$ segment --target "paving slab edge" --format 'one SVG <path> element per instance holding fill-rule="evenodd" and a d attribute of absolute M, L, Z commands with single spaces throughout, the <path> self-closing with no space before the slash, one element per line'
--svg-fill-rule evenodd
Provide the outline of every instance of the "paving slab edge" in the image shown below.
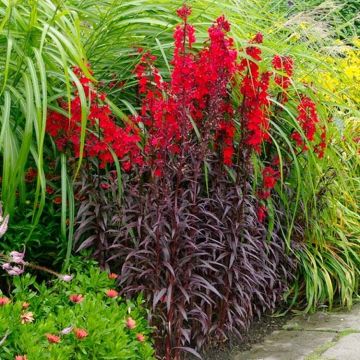
<path fill-rule="evenodd" d="M 317 348 L 310 354 L 303 359 L 305 360 L 332 360 L 330 359 L 326 359 L 321 357 L 325 352 L 336 345 L 342 338 L 347 336 L 351 334 L 359 334 L 360 332 L 359 330 L 348 328 L 350 329 L 337 330 L 333 330 L 329 329 L 323 331 L 326 332 L 331 332 L 336 333 L 336 334 L 332 340 L 325 343 Z M 310 330 L 304 330 L 307 331 L 312 331 Z"/>

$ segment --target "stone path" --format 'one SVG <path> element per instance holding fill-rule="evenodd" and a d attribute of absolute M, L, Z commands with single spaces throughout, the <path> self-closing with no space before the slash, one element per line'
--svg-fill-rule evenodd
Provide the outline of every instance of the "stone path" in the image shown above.
<path fill-rule="evenodd" d="M 284 326 L 282 330 L 275 331 L 265 339 L 263 343 L 254 345 L 251 351 L 238 353 L 233 355 L 232 360 L 360 360 L 360 303 L 357 303 L 350 312 L 319 312 L 315 314 L 298 316 L 294 318 Z"/>

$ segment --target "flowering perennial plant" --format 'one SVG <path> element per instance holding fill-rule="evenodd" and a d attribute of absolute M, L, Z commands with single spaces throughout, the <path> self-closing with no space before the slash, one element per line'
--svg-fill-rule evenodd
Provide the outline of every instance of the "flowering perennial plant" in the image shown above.
<path fill-rule="evenodd" d="M 257 33 L 242 50 L 237 50 L 230 34 L 231 26 L 224 16 L 220 16 L 208 29 L 208 39 L 200 46 L 196 42 L 195 28 L 188 22 L 192 10 L 186 5 L 177 12 L 182 21 L 174 30 L 174 49 L 169 80 L 162 76 L 156 65 L 156 56 L 139 48 L 140 60 L 134 70 L 139 96 L 138 113 L 131 118 L 135 127 L 141 129 L 141 142 L 136 151 L 138 161 L 121 180 L 124 200 L 120 207 L 108 200 L 118 184 L 110 172 L 99 178 L 84 172 L 83 190 L 79 192 L 83 198 L 78 215 L 78 229 L 75 235 L 79 248 L 95 247 L 95 254 L 104 267 L 113 266 L 119 274 L 120 292 L 108 289 L 106 296 L 117 299 L 118 295 L 130 296 L 141 290 L 152 309 L 150 315 L 152 325 L 156 327 L 155 341 L 159 356 L 169 360 L 180 359 L 183 351 L 190 347 L 198 349 L 212 341 L 223 341 L 229 332 L 238 334 L 249 325 L 251 317 L 264 311 L 273 309 L 285 290 L 293 268 L 292 257 L 288 256 L 277 223 L 269 235 L 266 227 L 267 207 L 281 174 L 285 177 L 291 172 L 291 160 L 284 155 L 281 162 L 276 155 L 278 143 L 287 150 L 289 146 L 272 127 L 272 122 L 285 130 L 293 146 L 300 146 L 299 156 L 306 156 L 304 145 L 311 146 L 316 136 L 319 119 L 314 101 L 304 95 L 299 96 L 291 87 L 294 65 L 292 57 L 276 55 L 272 62 L 272 71 L 268 71 L 262 51 L 263 35 Z M 278 123 L 284 102 L 291 103 L 296 112 L 297 123 L 287 127 Z M 252 160 L 255 156 L 260 160 L 261 186 L 254 187 L 255 173 Z M 325 149 L 326 133 L 320 136 L 322 142 L 313 150 L 319 153 Z M 130 330 L 136 327 L 129 317 L 125 324 Z M 254 188 L 258 196 L 251 196 Z M 282 219 L 281 209 L 276 210 Z M 87 227 L 80 225 L 86 221 Z"/>
<path fill-rule="evenodd" d="M 98 91 L 96 83 L 75 66 L 74 71 L 83 87 L 90 104 L 87 120 L 86 136 L 83 157 L 98 158 L 100 169 L 114 163 L 112 150 L 120 160 L 124 170 L 129 171 L 138 167 L 145 171 L 149 169 L 154 176 L 161 176 L 165 165 L 170 157 L 181 158 L 188 152 L 194 139 L 194 129 L 198 131 L 201 141 L 199 156 L 205 158 L 212 147 L 218 151 L 224 165 L 231 167 L 234 159 L 235 147 L 239 147 L 238 156 L 248 148 L 247 155 L 242 161 L 248 163 L 251 150 L 261 155 L 264 144 L 270 142 L 270 121 L 275 111 L 270 102 L 270 86 L 272 78 L 282 91 L 277 95 L 282 102 L 288 101 L 292 76 L 294 71 L 294 60 L 289 56 L 274 55 L 272 65 L 276 73 L 269 71 L 261 71 L 262 53 L 260 46 L 264 40 L 261 33 L 256 34 L 243 51 L 246 56 L 240 59 L 241 53 L 235 48 L 233 39 L 229 35 L 230 25 L 224 16 L 219 17 L 208 30 L 208 40 L 198 52 L 192 48 L 196 40 L 194 27 L 187 22 L 192 10 L 185 5 L 177 11 L 182 23 L 174 30 L 174 50 L 170 80 L 166 83 L 155 65 L 156 57 L 140 48 L 141 59 L 134 71 L 138 84 L 138 88 L 141 99 L 140 114 L 130 117 L 132 125 L 127 123 L 124 127 L 118 126 L 106 100 L 106 94 Z M 50 112 L 47 124 L 47 131 L 54 139 L 59 151 L 69 151 L 74 157 L 80 157 L 80 144 L 82 105 L 77 89 L 69 104 L 61 100 L 62 112 Z M 313 141 L 319 121 L 315 103 L 308 97 L 301 94 L 297 120 L 304 134 L 294 129 L 291 136 L 294 141 L 303 151 L 308 150 L 304 140 Z M 322 158 L 326 146 L 325 135 L 321 135 L 321 141 L 314 150 Z M 238 85 L 241 94 L 240 103 L 235 106 L 231 93 Z M 105 190 L 109 189 L 109 184 L 102 182 L 101 187 Z M 92 72 L 87 64 L 91 76 Z"/>
<path fill-rule="evenodd" d="M 153 167 L 155 175 L 161 175 L 164 164 L 169 155 L 180 155 L 188 151 L 193 131 L 194 123 L 199 127 L 202 137 L 208 142 L 216 137 L 222 139 L 223 145 L 222 149 L 224 162 L 228 165 L 232 164 L 233 140 L 235 129 L 231 119 L 234 113 L 228 91 L 228 85 L 235 72 L 237 53 L 233 46 L 233 41 L 227 34 L 231 27 L 224 17 L 220 17 L 209 30 L 209 45 L 205 47 L 197 54 L 192 51 L 192 46 L 195 41 L 195 29 L 187 23 L 187 17 L 190 13 L 190 9 L 186 7 L 179 10 L 184 23 L 177 26 L 174 33 L 175 47 L 172 65 L 171 81 L 167 83 L 163 81 L 158 71 L 154 65 L 155 57 L 145 51 L 135 71 L 139 84 L 139 91 L 144 97 L 142 102 L 141 115 L 135 120 L 144 124 L 148 135 L 144 151 L 146 163 Z"/>

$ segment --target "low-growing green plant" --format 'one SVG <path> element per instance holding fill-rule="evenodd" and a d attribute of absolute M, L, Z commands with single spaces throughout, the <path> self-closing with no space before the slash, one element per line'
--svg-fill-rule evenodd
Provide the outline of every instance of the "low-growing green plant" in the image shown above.
<path fill-rule="evenodd" d="M 34 277 L 28 274 L 14 278 L 14 285 L 13 296 L 9 298 L 4 296 L 0 296 L 0 327 L 1 359 L 8 360 L 16 358 L 32 360 L 53 359 L 63 360 L 80 359 L 122 359 L 126 360 L 135 359 L 153 359 L 153 350 L 149 338 L 151 331 L 145 319 L 146 312 L 142 306 L 142 298 L 139 297 L 133 301 L 121 299 L 114 288 L 116 275 L 100 271 L 96 265 L 89 263 L 87 272 L 80 271 L 71 282 L 55 280 L 50 287 L 44 283 L 38 284 Z"/>

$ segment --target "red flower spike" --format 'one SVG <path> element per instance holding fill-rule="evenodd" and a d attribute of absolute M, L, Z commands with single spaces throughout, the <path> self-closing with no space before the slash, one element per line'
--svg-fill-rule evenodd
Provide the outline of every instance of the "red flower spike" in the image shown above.
<path fill-rule="evenodd" d="M 190 7 L 188 7 L 185 3 L 183 6 L 176 11 L 178 16 L 185 22 L 186 22 L 188 18 L 191 14 L 192 11 Z"/>
<path fill-rule="evenodd" d="M 278 180 L 279 176 L 279 172 L 275 170 L 271 167 L 267 166 L 263 169 L 262 173 L 263 181 L 262 179 L 263 185 L 263 189 L 261 189 L 258 193 L 258 198 L 264 200 L 268 199 L 271 195 L 271 191 L 275 186 Z M 262 219 L 264 211 L 263 210 L 259 208 L 258 213 L 258 217 Z"/>
<path fill-rule="evenodd" d="M 269 113 L 269 98 L 268 91 L 270 80 L 271 72 L 266 72 L 260 75 L 259 66 L 255 61 L 243 59 L 240 64 L 239 68 L 241 71 L 248 70 L 242 81 L 240 90 L 244 97 L 244 109 L 243 113 L 246 131 L 245 134 L 245 141 L 248 146 L 258 153 L 261 154 L 261 146 L 264 141 L 269 141 L 270 139 L 268 132 L 270 124 Z M 261 49 L 254 46 L 246 47 L 246 53 L 257 61 L 261 61 Z M 257 40 L 261 40 L 259 35 Z"/>
<path fill-rule="evenodd" d="M 137 144 L 140 140 L 139 136 L 135 133 L 133 127 L 127 127 L 124 129 L 116 125 L 112 117 L 111 111 L 108 105 L 103 103 L 106 99 L 106 94 L 98 92 L 95 85 L 89 79 L 84 76 L 79 68 L 74 68 L 75 73 L 84 87 L 90 103 L 90 111 L 88 117 L 89 123 L 87 136 L 85 140 L 84 157 L 92 157 L 100 159 L 100 167 L 104 168 L 109 164 L 113 164 L 114 160 L 110 150 L 112 148 L 120 160 L 126 156 L 130 158 L 132 167 L 132 159 L 136 158 L 135 165 L 141 163 L 140 154 L 140 150 Z M 46 131 L 50 136 L 54 137 L 55 142 L 59 151 L 63 152 L 70 150 L 76 158 L 80 156 L 81 112 L 81 101 L 75 89 L 75 95 L 70 104 L 70 110 L 67 103 L 62 103 L 64 109 L 71 114 L 69 118 L 61 114 L 54 112 L 49 112 Z"/>
<path fill-rule="evenodd" d="M 275 78 L 274 79 L 276 83 L 277 84 L 284 90 L 285 90 L 290 86 L 291 82 L 291 77 L 293 73 L 294 62 L 292 58 L 288 56 L 283 56 L 275 55 L 272 61 L 273 66 L 275 70 L 285 73 L 284 75 L 279 74 L 275 74 Z M 286 94 L 282 94 L 282 102 L 288 101 L 287 100 L 287 96 Z"/>
<path fill-rule="evenodd" d="M 315 146 L 314 151 L 317 155 L 319 159 L 322 159 L 324 157 L 325 151 L 327 147 L 326 136 L 326 127 L 324 126 L 322 126 L 322 131 L 320 135 L 320 143 Z"/>
<path fill-rule="evenodd" d="M 306 138 L 309 142 L 313 142 L 316 131 L 316 125 L 319 121 L 316 109 L 316 105 L 311 99 L 306 96 L 302 96 L 299 104 L 297 108 L 298 112 L 297 120 L 303 131 Z M 295 131 L 290 136 L 295 140 L 296 144 L 300 147 L 302 151 L 306 151 L 307 147 L 304 140 L 299 132 Z"/>

